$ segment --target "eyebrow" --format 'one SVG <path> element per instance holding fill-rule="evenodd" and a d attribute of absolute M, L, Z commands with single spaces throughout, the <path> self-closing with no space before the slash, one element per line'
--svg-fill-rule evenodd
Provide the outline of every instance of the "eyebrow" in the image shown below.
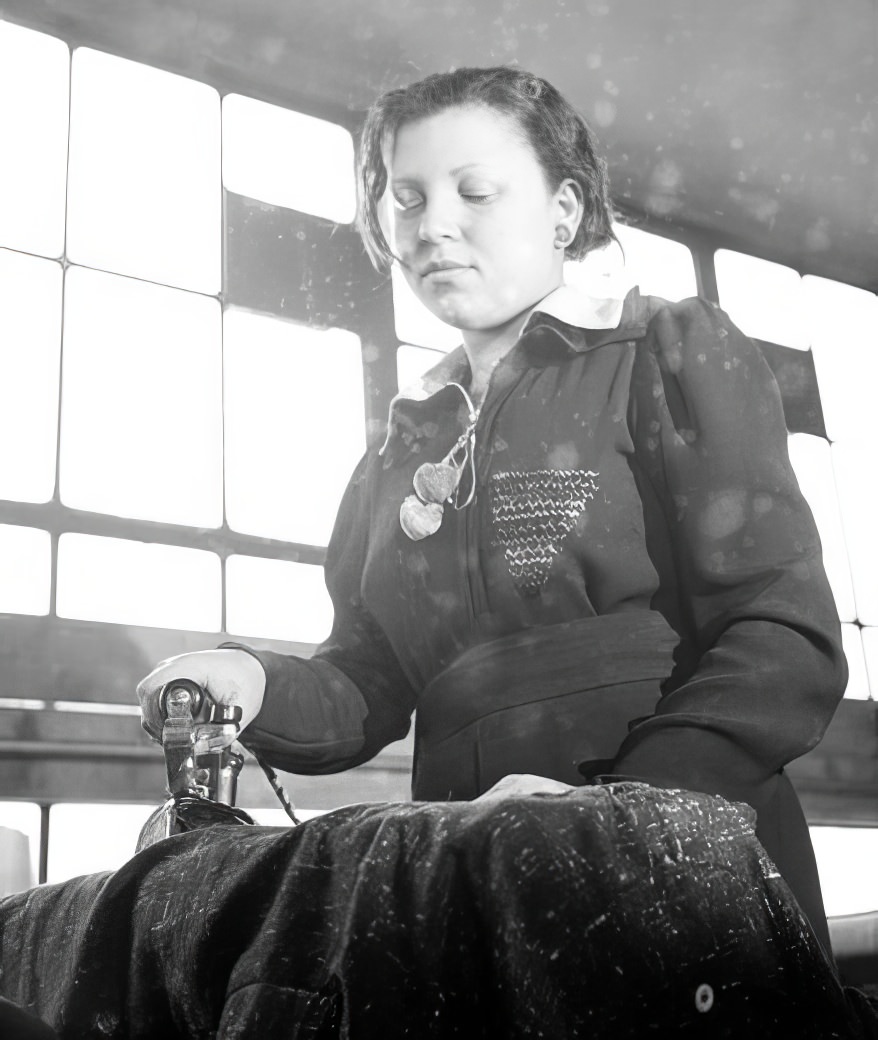
<path fill-rule="evenodd" d="M 475 167 L 483 167 L 487 165 L 485 164 L 477 162 L 471 162 L 454 168 L 450 172 L 452 176 L 456 176 L 465 170 Z"/>
<path fill-rule="evenodd" d="M 477 162 L 471 162 L 455 167 L 449 171 L 450 176 L 454 177 L 469 169 L 479 167 L 488 168 L 488 164 Z M 396 185 L 405 184 L 417 180 L 417 178 L 405 177 L 391 177 L 391 184 Z"/>

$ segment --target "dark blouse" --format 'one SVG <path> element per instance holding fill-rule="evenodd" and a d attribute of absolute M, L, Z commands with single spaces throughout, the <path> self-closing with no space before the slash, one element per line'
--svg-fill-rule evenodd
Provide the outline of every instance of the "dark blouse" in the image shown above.
<path fill-rule="evenodd" d="M 309 661 L 271 652 L 257 652 L 268 675 L 265 703 L 244 741 L 283 768 L 310 773 L 337 771 L 361 762 L 407 732 L 412 711 L 430 682 L 476 647 L 548 626 L 610 615 L 665 619 L 675 645 L 655 708 L 621 734 L 607 771 L 666 785 L 739 794 L 816 745 L 845 689 L 846 670 L 837 615 L 822 563 L 816 527 L 790 467 L 781 401 L 773 376 L 755 345 L 717 307 L 698 298 L 672 304 L 631 291 L 618 329 L 587 331 L 536 311 L 517 343 L 495 370 L 475 431 L 476 495 L 459 511 L 447 504 L 439 531 L 416 542 L 400 526 L 399 511 L 418 465 L 443 458 L 467 424 L 467 403 L 458 383 L 469 371 L 461 348 L 434 370 L 434 383 L 446 384 L 422 401 L 395 400 L 387 443 L 363 457 L 345 493 L 328 553 L 326 577 L 336 613 L 332 633 Z"/>

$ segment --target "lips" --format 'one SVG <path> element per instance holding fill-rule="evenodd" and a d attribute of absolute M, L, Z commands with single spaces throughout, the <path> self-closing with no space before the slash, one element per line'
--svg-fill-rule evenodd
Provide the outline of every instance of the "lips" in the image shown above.
<path fill-rule="evenodd" d="M 449 260 L 439 260 L 428 263 L 421 269 L 420 273 L 421 277 L 439 273 L 459 271 L 467 269 L 469 265 L 464 264 Z"/>

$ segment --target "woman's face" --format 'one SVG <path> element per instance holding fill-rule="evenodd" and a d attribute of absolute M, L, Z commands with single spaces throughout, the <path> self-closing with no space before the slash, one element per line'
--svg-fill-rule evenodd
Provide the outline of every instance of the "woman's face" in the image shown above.
<path fill-rule="evenodd" d="M 400 127 L 387 160 L 391 213 L 390 242 L 417 297 L 440 319 L 460 329 L 487 333 L 499 329 L 528 310 L 563 281 L 563 250 L 554 246 L 559 223 L 578 201 L 568 181 L 553 194 L 533 150 L 510 117 L 484 106 L 451 109 Z"/>

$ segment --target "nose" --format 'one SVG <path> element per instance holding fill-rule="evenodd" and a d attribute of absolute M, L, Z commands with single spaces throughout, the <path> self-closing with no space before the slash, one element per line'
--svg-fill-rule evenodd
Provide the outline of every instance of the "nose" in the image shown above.
<path fill-rule="evenodd" d="M 424 203 L 418 227 L 418 237 L 420 241 L 427 243 L 437 243 L 443 240 L 459 238 L 460 229 L 453 201 L 442 198 L 434 198 Z"/>

